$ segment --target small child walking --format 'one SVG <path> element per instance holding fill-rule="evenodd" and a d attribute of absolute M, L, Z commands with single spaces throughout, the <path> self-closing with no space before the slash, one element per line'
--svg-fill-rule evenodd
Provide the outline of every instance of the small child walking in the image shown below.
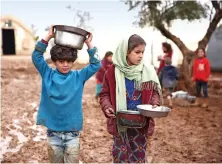
<path fill-rule="evenodd" d="M 179 72 L 178 72 L 177 68 L 171 65 L 172 63 L 171 58 L 166 57 L 165 60 L 165 65 L 162 70 L 160 74 L 161 80 L 162 80 L 161 84 L 162 82 L 162 86 L 165 90 L 166 89 L 167 94 L 167 98 L 169 102 L 169 107 L 173 108 L 172 96 L 172 92 L 175 91 L 175 87 L 176 88 L 179 76 Z"/>
<path fill-rule="evenodd" d="M 101 62 L 102 64 L 102 66 L 96 74 L 96 99 L 98 99 L 100 92 L 101 92 L 103 80 L 105 73 L 107 70 L 112 64 L 112 59 L 113 53 L 111 51 L 107 51 L 104 57 Z"/>

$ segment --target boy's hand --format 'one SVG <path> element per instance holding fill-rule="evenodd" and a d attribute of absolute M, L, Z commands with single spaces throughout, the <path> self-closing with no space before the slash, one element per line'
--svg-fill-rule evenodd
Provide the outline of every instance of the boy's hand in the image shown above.
<path fill-rule="evenodd" d="M 92 33 L 89 33 L 88 37 L 85 41 L 85 42 L 89 49 L 92 49 L 93 47 L 93 46 L 91 42 L 93 37 Z"/>
<path fill-rule="evenodd" d="M 48 42 L 52 37 L 53 39 L 55 35 L 53 25 L 51 25 L 51 26 L 48 33 L 44 39 L 44 40 Z"/>
<path fill-rule="evenodd" d="M 114 113 L 115 113 L 113 109 L 111 108 L 107 108 L 105 111 L 106 115 L 111 118 L 115 118 L 116 117 Z"/>

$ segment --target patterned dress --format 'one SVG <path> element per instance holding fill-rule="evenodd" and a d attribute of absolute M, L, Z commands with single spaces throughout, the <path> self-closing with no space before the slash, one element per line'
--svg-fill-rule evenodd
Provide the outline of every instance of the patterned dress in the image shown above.
<path fill-rule="evenodd" d="M 114 143 L 112 152 L 113 156 L 113 162 L 116 163 L 145 163 L 146 161 L 146 154 L 147 136 L 146 134 L 142 134 L 135 128 L 128 128 L 126 137 L 122 141 L 121 137 L 114 136 Z M 141 104 L 141 92 L 135 89 L 134 85 L 134 81 L 129 80 L 125 78 L 126 87 L 127 107 L 128 110 L 137 110 L 136 106 L 140 104 Z"/>

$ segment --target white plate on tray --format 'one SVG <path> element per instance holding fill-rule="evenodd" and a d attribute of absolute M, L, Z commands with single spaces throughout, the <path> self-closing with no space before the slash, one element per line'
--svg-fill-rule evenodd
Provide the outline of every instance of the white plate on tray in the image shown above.
<path fill-rule="evenodd" d="M 152 105 L 137 105 L 138 111 L 143 115 L 149 117 L 166 117 L 171 110 L 171 109 L 165 106 L 159 106 L 155 108 L 152 107 Z"/>

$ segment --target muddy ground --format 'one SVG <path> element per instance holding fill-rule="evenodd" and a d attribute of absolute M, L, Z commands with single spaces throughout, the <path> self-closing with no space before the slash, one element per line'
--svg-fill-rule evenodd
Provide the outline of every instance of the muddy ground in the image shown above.
<path fill-rule="evenodd" d="M 44 163 L 48 162 L 46 137 L 45 132 L 45 128 L 41 127 L 35 126 L 36 113 L 39 101 L 41 88 L 41 79 L 37 72 L 32 65 L 30 58 L 12 58 L 2 58 L 1 87 L 1 138 L 1 156 L 0 158 L 2 163 Z M 156 163 L 163 162 L 213 162 L 222 163 L 222 157 L 222 95 L 219 91 L 221 87 L 216 89 L 210 88 L 210 106 L 207 110 L 197 107 L 181 107 L 178 102 L 168 117 L 164 118 L 156 119 L 156 126 L 154 135 L 150 137 L 147 151 L 149 160 Z M 98 104 L 94 101 L 95 87 L 95 80 L 93 76 L 85 85 L 83 100 L 84 124 L 84 128 L 81 134 L 81 161 L 85 163 L 108 162 L 112 162 L 111 154 L 112 136 L 107 133 L 106 128 L 106 120 L 102 113 Z M 217 77 L 221 77 L 222 75 L 218 73 Z"/>

